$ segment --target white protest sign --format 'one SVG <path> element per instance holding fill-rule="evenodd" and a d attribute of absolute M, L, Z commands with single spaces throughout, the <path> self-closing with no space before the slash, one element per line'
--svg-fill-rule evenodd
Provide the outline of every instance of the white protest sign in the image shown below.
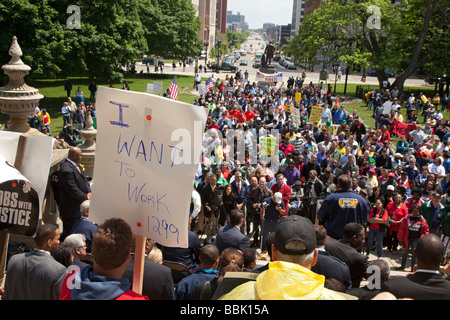
<path fill-rule="evenodd" d="M 163 82 L 156 81 L 153 83 L 153 87 L 154 91 L 153 93 L 158 94 L 162 94 L 163 86 Z"/>
<path fill-rule="evenodd" d="M 96 103 L 97 113 L 97 140 L 90 217 L 93 222 L 100 223 L 111 217 L 122 218 L 130 225 L 134 234 L 147 237 L 164 246 L 177 247 L 188 247 L 188 217 L 195 173 L 200 160 L 202 139 L 207 117 L 205 109 L 181 102 L 153 95 L 103 87 L 99 87 Z"/>
<path fill-rule="evenodd" d="M 204 96 L 202 95 L 206 94 L 206 87 L 205 82 L 201 82 L 203 83 L 198 84 L 198 92 L 200 96 Z"/>
<path fill-rule="evenodd" d="M 391 109 L 393 103 L 390 101 L 386 101 L 383 105 L 383 110 L 382 114 L 385 115 L 390 115 Z"/>
<path fill-rule="evenodd" d="M 148 93 L 157 94 L 161 94 L 162 92 L 163 86 L 163 82 L 159 82 L 155 81 L 155 82 L 147 84 L 147 88 L 146 92 Z"/>
<path fill-rule="evenodd" d="M 39 216 L 41 219 L 42 215 L 41 210 L 47 187 L 52 154 L 53 150 L 53 143 L 54 139 L 48 136 L 44 135 L 28 134 L 26 148 L 25 148 L 21 174 L 29 180 L 37 191 L 39 196 Z M 22 133 L 5 131 L 0 131 L 0 154 L 9 162 L 14 164 L 19 140 Z"/>
<path fill-rule="evenodd" d="M 298 109 L 294 107 L 293 109 L 292 107 L 292 119 L 293 123 L 299 126 L 300 125 L 301 125 L 300 113 L 299 109 Z"/>

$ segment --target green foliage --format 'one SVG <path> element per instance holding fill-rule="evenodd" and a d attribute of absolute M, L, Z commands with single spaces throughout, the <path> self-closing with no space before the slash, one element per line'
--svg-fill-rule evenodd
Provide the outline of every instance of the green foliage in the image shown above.
<path fill-rule="evenodd" d="M 145 29 L 145 36 L 148 47 L 148 54 L 164 57 L 177 58 L 181 58 L 198 55 L 202 49 L 202 44 L 198 37 L 201 23 L 196 14 L 194 6 L 187 0 L 139 0 L 140 14 L 140 19 Z"/>
<path fill-rule="evenodd" d="M 345 62 L 350 63 L 353 67 L 362 68 L 370 66 L 378 72 L 380 84 L 384 78 L 383 70 L 388 69 L 398 74 L 396 84 L 399 88 L 403 87 L 404 80 L 425 64 L 430 69 L 448 69 L 448 59 L 443 59 L 448 54 L 449 34 L 445 27 L 448 23 L 448 0 L 417 0 L 403 1 L 397 5 L 392 5 L 391 0 L 375 0 L 363 1 L 351 0 L 344 3 L 332 1 L 326 1 L 312 13 L 306 16 L 298 34 L 290 42 L 286 53 L 292 56 L 299 61 L 306 61 L 310 64 Z M 371 24 L 373 16 L 378 16 L 379 25 Z M 379 10 L 375 12 L 370 10 L 374 6 Z"/>
<path fill-rule="evenodd" d="M 242 43 L 244 43 L 250 34 L 250 32 L 248 31 L 242 33 L 238 33 L 228 29 L 225 34 L 221 33 L 216 35 L 216 40 L 219 39 L 221 40 L 220 47 L 220 53 L 222 58 L 226 55 L 232 52 L 237 48 L 239 48 Z M 213 60 L 217 58 L 218 50 L 218 43 L 216 42 L 210 51 L 210 56 Z"/>
<path fill-rule="evenodd" d="M 81 15 L 81 29 L 68 29 L 67 22 L 74 12 L 67 13 L 69 3 L 64 0 L 1 0 L 0 5 L 0 52 L 7 53 L 13 36 L 17 36 L 20 45 L 24 54 L 22 60 L 32 68 L 31 75 L 35 78 L 52 78 L 72 76 L 86 76 L 103 79 L 109 82 L 118 81 L 123 77 L 122 67 L 141 59 L 144 54 L 152 54 L 163 56 L 183 57 L 196 55 L 202 50 L 198 35 L 200 22 L 191 3 L 187 0 L 74 0 L 69 4 L 79 6 Z M 0 54 L 0 65 L 7 63 L 10 58 L 7 54 Z"/>

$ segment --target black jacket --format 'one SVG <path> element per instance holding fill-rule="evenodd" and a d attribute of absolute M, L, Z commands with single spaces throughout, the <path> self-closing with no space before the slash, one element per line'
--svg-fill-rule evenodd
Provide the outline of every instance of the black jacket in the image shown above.
<path fill-rule="evenodd" d="M 80 165 L 75 166 L 66 159 L 61 165 L 58 175 L 58 182 L 60 189 L 59 195 L 60 199 L 60 214 L 63 221 L 67 219 L 74 222 L 81 217 L 80 210 L 80 204 L 87 199 L 87 193 L 91 192 L 90 186 L 84 174 L 83 170 Z M 71 227 L 67 230 L 71 231 Z M 78 166 L 79 170 L 76 170 Z"/>
<path fill-rule="evenodd" d="M 392 293 L 397 298 L 411 298 L 417 300 L 450 300 L 450 283 L 442 273 L 415 272 L 415 273 L 404 277 L 392 278 L 385 282 L 381 289 Z"/>
<path fill-rule="evenodd" d="M 359 288 L 362 280 L 366 275 L 366 271 L 369 264 L 368 257 L 363 255 L 356 250 L 345 240 L 342 239 L 338 241 L 327 241 L 325 245 L 325 250 L 331 255 L 337 258 L 345 263 L 349 267 L 352 284 L 352 288 Z"/>

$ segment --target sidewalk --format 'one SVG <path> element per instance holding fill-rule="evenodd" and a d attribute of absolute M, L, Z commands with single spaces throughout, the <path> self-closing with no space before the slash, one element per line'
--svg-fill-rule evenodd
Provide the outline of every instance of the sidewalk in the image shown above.
<path fill-rule="evenodd" d="M 361 74 L 348 74 L 347 84 L 372 85 L 376 88 L 378 88 L 378 79 L 375 77 L 367 76 L 364 84 L 361 80 Z M 174 71 L 171 65 L 166 64 L 163 74 L 181 74 L 195 76 L 194 70 L 194 66 L 186 65 L 185 70 L 177 64 L 177 66 Z M 275 63 L 278 72 L 282 72 L 285 85 L 289 77 L 293 76 L 294 78 L 301 77 L 302 69 L 293 70 L 289 70 Z M 404 87 L 415 87 L 434 88 L 434 85 L 430 85 L 425 82 L 424 79 L 420 79 L 413 76 L 405 81 Z M 202 77 L 209 77 L 214 74 L 216 78 L 224 79 L 226 75 L 231 76 L 236 74 L 232 72 L 223 70 L 218 73 L 211 70 L 206 71 L 198 74 Z M 250 66 L 238 66 L 242 73 L 246 70 L 249 72 L 249 81 L 251 83 L 256 81 L 256 73 L 259 69 L 254 68 Z M 309 84 L 311 81 L 315 84 L 319 83 L 323 80 L 319 80 L 320 72 L 312 72 L 308 71 L 305 83 Z M 142 68 L 145 74 L 147 71 L 146 66 L 138 62 L 136 65 L 136 70 L 138 74 Z M 334 85 L 335 78 L 334 74 L 328 74 L 328 80 L 322 82 Z M 345 82 L 345 75 L 342 75 L 341 80 L 335 83 L 344 84 Z M 154 69 L 150 65 L 150 74 L 155 74 Z M 392 84 L 396 78 L 389 78 L 390 83 Z"/>

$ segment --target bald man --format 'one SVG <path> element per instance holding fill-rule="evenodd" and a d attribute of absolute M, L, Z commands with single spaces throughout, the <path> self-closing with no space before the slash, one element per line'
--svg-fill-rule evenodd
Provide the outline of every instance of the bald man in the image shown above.
<path fill-rule="evenodd" d="M 68 156 L 62 164 L 61 164 L 58 176 L 58 183 L 60 187 L 60 200 L 59 205 L 60 217 L 63 223 L 63 231 L 61 235 L 62 240 L 69 235 L 73 225 L 80 217 L 80 206 L 83 201 L 90 200 L 91 193 L 91 189 L 80 163 L 82 159 L 82 150 L 76 146 L 69 149 Z"/>
<path fill-rule="evenodd" d="M 439 236 L 432 234 L 428 234 L 420 238 L 417 244 L 414 254 L 417 260 L 417 269 L 414 273 L 401 277 L 390 278 L 382 287 L 382 291 L 387 291 L 391 293 L 397 298 L 409 298 L 417 300 L 450 300 L 450 281 L 447 280 L 445 275 L 440 270 L 440 266 L 445 260 L 445 255 L 444 245 Z"/>

